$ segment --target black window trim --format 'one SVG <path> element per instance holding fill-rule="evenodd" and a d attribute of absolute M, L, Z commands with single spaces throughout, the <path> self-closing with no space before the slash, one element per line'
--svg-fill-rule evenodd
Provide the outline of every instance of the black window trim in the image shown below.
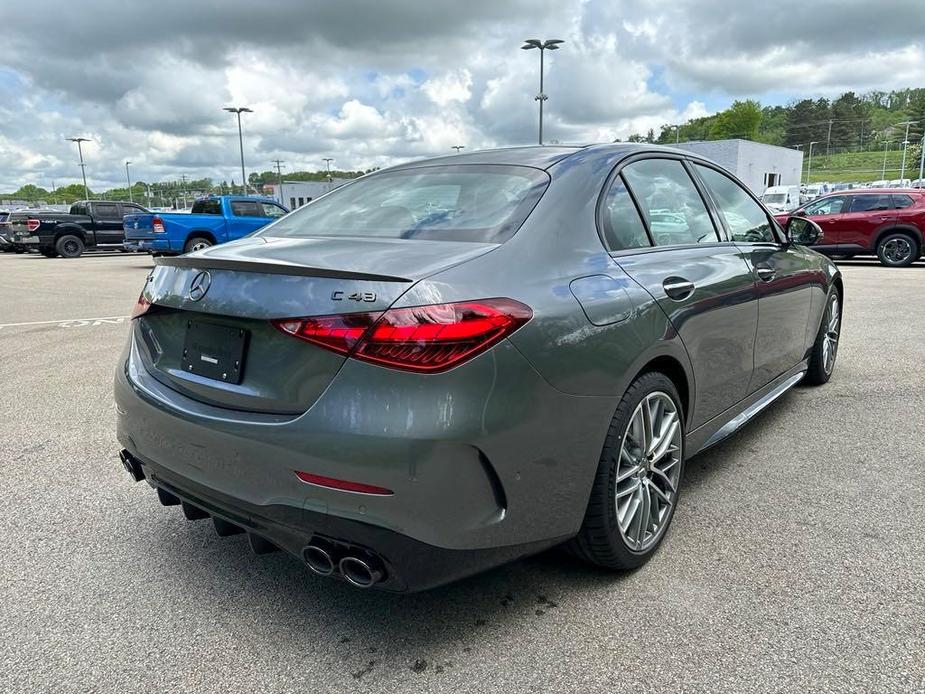
<path fill-rule="evenodd" d="M 695 159 L 689 159 L 689 164 L 695 178 L 704 188 L 704 193 L 710 198 L 711 204 L 723 227 L 725 238 L 735 245 L 753 247 L 762 245 L 780 247 L 787 245 L 785 232 L 777 221 L 774 216 L 753 192 L 743 183 L 732 174 L 721 167 L 711 162 Z M 737 241 L 733 239 L 732 232 L 719 205 L 714 199 L 709 187 L 699 176 L 694 164 L 713 170 L 729 179 L 739 186 L 758 206 L 766 214 L 775 241 Z"/>

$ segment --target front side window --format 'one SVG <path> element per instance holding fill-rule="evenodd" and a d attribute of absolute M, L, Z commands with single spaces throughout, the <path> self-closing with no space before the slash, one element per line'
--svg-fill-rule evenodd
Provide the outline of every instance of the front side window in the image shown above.
<path fill-rule="evenodd" d="M 683 245 L 714 242 L 719 240 L 707 209 L 693 182 L 680 161 L 667 159 L 649 159 L 632 163 L 623 168 L 622 173 L 640 208 L 656 245 Z"/>
<path fill-rule="evenodd" d="M 621 176 L 617 176 L 608 191 L 603 203 L 601 222 L 605 245 L 609 251 L 617 251 L 635 248 L 650 247 L 650 242 L 644 224 Z"/>
<path fill-rule="evenodd" d="M 889 194 L 873 194 L 869 195 L 858 195 L 853 197 L 848 212 L 861 212 L 889 210 L 892 206 L 891 198 Z"/>
<path fill-rule="evenodd" d="M 817 200 L 807 204 L 800 214 L 808 216 L 820 216 L 838 214 L 843 213 L 846 200 L 846 196 L 837 196 L 833 197 Z"/>
<path fill-rule="evenodd" d="M 380 173 L 361 178 L 340 187 L 309 205 L 302 207 L 261 231 L 260 235 L 305 237 L 356 236 L 381 238 L 414 239 L 503 243 L 517 231 L 546 189 L 549 179 L 545 172 L 528 167 L 487 165 L 458 165 L 454 166 L 420 167 Z"/>
<path fill-rule="evenodd" d="M 260 203 L 263 209 L 263 216 L 271 218 L 275 218 L 280 217 L 286 213 L 284 209 L 274 204 L 270 203 Z"/>
<path fill-rule="evenodd" d="M 726 222 L 733 241 L 764 243 L 776 241 L 770 220 L 764 209 L 749 194 L 744 188 L 727 176 L 709 167 L 695 164 L 695 168 L 712 195 L 716 205 Z"/>

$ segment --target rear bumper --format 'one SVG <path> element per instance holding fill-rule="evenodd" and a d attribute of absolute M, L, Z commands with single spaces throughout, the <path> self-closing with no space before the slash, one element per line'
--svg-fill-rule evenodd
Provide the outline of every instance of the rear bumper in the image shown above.
<path fill-rule="evenodd" d="M 382 580 L 371 587 L 390 592 L 414 592 L 429 589 L 549 548 L 565 538 L 480 550 L 450 550 L 423 543 L 396 532 L 369 524 L 280 504 L 256 506 L 217 492 L 172 472 L 167 468 L 152 461 L 131 456 L 150 486 L 203 511 L 214 519 L 219 519 L 277 547 L 304 563 L 304 549 L 312 543 L 331 548 L 333 553 L 356 554 L 376 557 L 384 568 Z M 342 578 L 336 569 L 331 577 Z"/>
<path fill-rule="evenodd" d="M 123 245 L 126 249 L 144 251 L 158 253 L 180 253 L 182 250 L 177 243 L 166 238 L 150 237 L 131 237 L 127 232 Z"/>

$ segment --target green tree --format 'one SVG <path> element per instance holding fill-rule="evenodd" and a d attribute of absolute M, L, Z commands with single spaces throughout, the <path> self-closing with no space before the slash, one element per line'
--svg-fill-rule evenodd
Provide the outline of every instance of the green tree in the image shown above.
<path fill-rule="evenodd" d="M 755 100 L 737 101 L 733 103 L 731 107 L 717 115 L 710 129 L 710 139 L 727 139 L 731 138 L 756 139 L 762 115 L 760 104 Z"/>

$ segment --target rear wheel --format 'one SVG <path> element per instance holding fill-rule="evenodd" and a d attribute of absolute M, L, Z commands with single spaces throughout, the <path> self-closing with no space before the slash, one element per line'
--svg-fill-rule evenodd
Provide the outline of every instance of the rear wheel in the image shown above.
<path fill-rule="evenodd" d="M 877 248 L 877 254 L 880 261 L 883 265 L 894 267 L 901 267 L 910 265 L 918 256 L 919 250 L 916 240 L 907 234 L 897 232 L 885 235 L 879 242 Z"/>
<path fill-rule="evenodd" d="M 55 242 L 55 249 L 60 256 L 67 258 L 75 258 L 80 256 L 83 252 L 85 247 L 83 242 L 79 237 L 72 235 L 63 235 Z"/>
<path fill-rule="evenodd" d="M 188 253 L 210 247 L 210 246 L 215 245 L 209 239 L 202 237 L 191 237 L 186 243 L 184 247 L 184 253 Z"/>
<path fill-rule="evenodd" d="M 810 357 L 809 365 L 804 381 L 811 385 L 821 385 L 829 381 L 832 374 L 837 354 L 840 335 L 841 322 L 841 303 L 840 294 L 834 286 L 830 292 L 817 336 Z"/>
<path fill-rule="evenodd" d="M 622 399 L 613 418 L 603 450 L 582 527 L 577 537 L 570 542 L 569 549 L 578 556 L 594 564 L 611 569 L 632 569 L 645 563 L 657 549 L 672 519 L 678 500 L 684 464 L 684 435 L 683 414 L 676 388 L 670 379 L 662 373 L 652 372 L 640 376 L 630 387 Z"/>

